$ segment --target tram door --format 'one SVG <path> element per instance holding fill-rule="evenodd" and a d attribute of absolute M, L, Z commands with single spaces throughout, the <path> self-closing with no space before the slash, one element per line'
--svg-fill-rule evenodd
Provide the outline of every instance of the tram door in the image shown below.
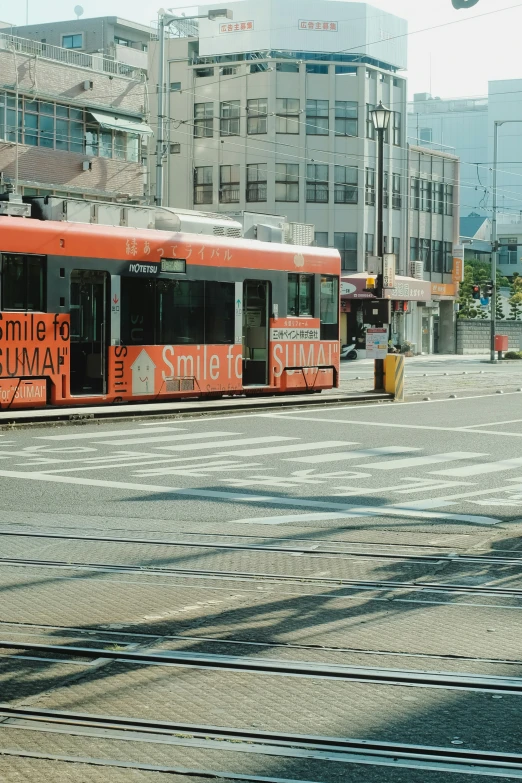
<path fill-rule="evenodd" d="M 71 394 L 76 395 L 86 394 L 91 395 L 106 393 L 107 355 L 107 298 L 109 281 L 107 272 L 84 270 L 74 270 L 71 275 L 70 285 L 71 351 Z"/>
<path fill-rule="evenodd" d="M 268 281 L 249 280 L 244 282 L 243 307 L 243 386 L 263 386 L 267 385 L 268 359 L 268 329 L 269 285 Z"/>

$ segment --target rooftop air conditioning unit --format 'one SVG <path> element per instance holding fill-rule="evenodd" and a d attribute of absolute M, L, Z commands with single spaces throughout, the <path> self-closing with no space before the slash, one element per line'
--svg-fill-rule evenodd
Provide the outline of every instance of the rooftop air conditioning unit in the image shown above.
<path fill-rule="evenodd" d="M 410 261 L 410 276 L 416 279 L 422 280 L 423 278 L 424 265 L 422 261 Z"/>

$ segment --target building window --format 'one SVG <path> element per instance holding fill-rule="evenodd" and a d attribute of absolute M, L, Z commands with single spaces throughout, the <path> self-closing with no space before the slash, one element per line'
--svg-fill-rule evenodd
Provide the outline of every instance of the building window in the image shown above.
<path fill-rule="evenodd" d="M 291 98 L 278 98 L 276 101 L 276 133 L 289 134 L 299 134 L 299 125 L 300 103 L 299 99 Z"/>
<path fill-rule="evenodd" d="M 220 132 L 221 136 L 238 136 L 240 133 L 240 101 L 229 101 L 220 103 Z"/>
<path fill-rule="evenodd" d="M 198 103 L 194 105 L 194 137 L 198 138 L 213 137 L 214 121 L 214 111 L 212 102 L 208 102 L 206 103 Z"/>
<path fill-rule="evenodd" d="M 240 164 L 234 164 L 232 165 L 224 165 L 220 166 L 220 190 L 219 199 L 221 203 L 238 203 L 240 200 Z"/>
<path fill-rule="evenodd" d="M 208 68 L 203 68 L 195 69 L 194 72 L 196 78 L 205 78 L 214 76 L 214 68 L 212 67 L 206 67 Z"/>
<path fill-rule="evenodd" d="M 339 251 L 341 258 L 341 269 L 347 271 L 357 271 L 357 232 L 334 232 L 334 247 Z"/>
<path fill-rule="evenodd" d="M 306 100 L 306 131 L 307 135 L 328 135 L 329 131 L 329 102 L 326 100 Z"/>
<path fill-rule="evenodd" d="M 315 74 L 327 75 L 329 72 L 329 65 L 324 65 L 312 63 L 306 63 L 306 73 Z"/>
<path fill-rule="evenodd" d="M 315 236 L 315 242 L 316 246 L 325 248 L 329 246 L 328 241 L 328 232 L 319 232 L 315 231 L 314 238 Z"/>
<path fill-rule="evenodd" d="M 62 37 L 62 47 L 69 49 L 81 49 L 83 46 L 83 35 L 81 32 L 80 34 L 64 35 Z"/>
<path fill-rule="evenodd" d="M 452 273 L 453 269 L 453 246 L 451 242 L 444 242 L 444 271 L 447 273 Z M 515 257 L 518 255 L 515 251 Z M 517 263 L 517 260 L 514 261 Z"/>
<path fill-rule="evenodd" d="M 307 164 L 307 170 L 306 193 L 306 201 L 314 203 L 328 203 L 329 198 L 328 171 L 328 165 Z"/>
<path fill-rule="evenodd" d="M 169 148 L 170 154 L 180 154 L 181 152 L 181 143 L 170 143 Z"/>
<path fill-rule="evenodd" d="M 420 206 L 420 180 L 417 178 L 412 178 L 410 182 L 410 206 L 412 209 L 419 210 Z"/>
<path fill-rule="evenodd" d="M 434 210 L 437 214 L 444 214 L 444 201 L 445 191 L 443 183 L 432 183 L 433 200 Z"/>
<path fill-rule="evenodd" d="M 375 107 L 373 104 L 366 104 L 366 137 L 369 139 L 375 140 L 376 136 L 376 132 L 371 113 Z"/>
<path fill-rule="evenodd" d="M 275 184 L 275 202 L 299 202 L 299 164 L 280 163 L 276 163 Z"/>
<path fill-rule="evenodd" d="M 247 164 L 247 185 L 246 202 L 267 202 L 267 163 Z"/>
<path fill-rule="evenodd" d="M 170 85 L 170 91 L 173 92 L 181 91 L 181 82 L 171 82 Z"/>
<path fill-rule="evenodd" d="M 365 204 L 371 206 L 375 206 L 375 169 L 367 167 L 365 171 Z"/>
<path fill-rule="evenodd" d="M 451 185 L 445 185 L 445 215 L 450 216 L 454 215 L 454 205 L 453 201 L 454 197 L 454 187 Z"/>
<path fill-rule="evenodd" d="M 213 166 L 204 166 L 194 168 L 194 205 L 213 204 Z"/>
<path fill-rule="evenodd" d="M 235 75 L 237 72 L 237 67 L 231 66 L 224 66 L 220 68 L 220 74 L 223 76 L 228 76 Z"/>
<path fill-rule="evenodd" d="M 400 210 L 402 205 L 401 186 L 401 175 L 393 173 L 392 176 L 392 209 Z"/>
<path fill-rule="evenodd" d="M 280 72 L 295 73 L 299 73 L 299 64 L 295 62 L 277 62 L 276 65 L 276 71 Z"/>
<path fill-rule="evenodd" d="M 432 200 L 432 193 L 431 182 L 422 178 L 420 181 L 420 211 L 431 212 Z"/>
<path fill-rule="evenodd" d="M 314 293 L 313 289 L 314 275 L 295 274 L 291 273 L 288 276 L 288 307 L 287 312 L 288 316 L 313 316 L 313 307 Z"/>
<path fill-rule="evenodd" d="M 354 204 L 358 204 L 358 168 L 353 166 L 336 166 L 334 168 L 334 199 L 335 203 Z"/>
<path fill-rule="evenodd" d="M 45 283 L 45 258 L 38 256 L 30 256 L 14 254 L 1 254 L 2 310 L 44 311 Z"/>
<path fill-rule="evenodd" d="M 392 139 L 393 145 L 397 146 L 401 146 L 401 134 L 402 122 L 401 113 L 396 111 L 392 113 Z"/>
<path fill-rule="evenodd" d="M 410 239 L 410 261 L 419 261 L 419 239 L 412 237 Z"/>
<path fill-rule="evenodd" d="M 431 143 L 432 141 L 433 131 L 432 133 L 432 128 L 420 128 L 419 135 L 419 141 L 423 142 L 424 143 Z"/>
<path fill-rule="evenodd" d="M 365 250 L 366 256 L 370 255 L 374 255 L 374 234 L 365 233 Z"/>
<path fill-rule="evenodd" d="M 251 135 L 267 133 L 267 99 L 252 99 L 247 101 L 247 134 Z"/>
<path fill-rule="evenodd" d="M 342 136 L 358 136 L 358 103 L 354 101 L 335 101 L 335 135 Z"/>
<path fill-rule="evenodd" d="M 357 75 L 357 68 L 352 66 L 348 66 L 336 65 L 335 68 L 335 75 Z"/>
<path fill-rule="evenodd" d="M 391 251 L 396 257 L 397 261 L 398 261 L 400 254 L 400 238 L 398 237 L 392 237 L 392 244 Z"/>
<path fill-rule="evenodd" d="M 388 172 L 384 170 L 383 175 L 383 208 L 389 208 L 389 181 Z"/>
<path fill-rule="evenodd" d="M 419 260 L 423 262 L 424 266 L 424 271 L 429 272 L 431 271 L 431 241 L 428 239 L 419 239 Z"/>
<path fill-rule="evenodd" d="M 433 240 L 432 245 L 432 271 L 438 273 L 442 273 L 444 265 L 443 250 L 443 242 L 439 240 Z"/>

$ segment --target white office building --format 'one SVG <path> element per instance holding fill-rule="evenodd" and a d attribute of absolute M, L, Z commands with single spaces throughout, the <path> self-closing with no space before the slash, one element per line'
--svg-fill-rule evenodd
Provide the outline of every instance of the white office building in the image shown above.
<path fill-rule="evenodd" d="M 164 150 L 164 205 L 223 213 L 252 212 L 284 215 L 291 222 L 314 225 L 317 245 L 337 248 L 341 254 L 344 277 L 365 271 L 368 257 L 376 253 L 377 215 L 376 205 L 377 143 L 370 112 L 380 100 L 394 112 L 385 139 L 385 250 L 397 256 L 397 272 L 405 278 L 411 275 L 409 158 L 406 137 L 407 94 L 404 73 L 407 63 L 407 21 L 367 4 L 337 0 L 240 0 L 228 4 L 234 18 L 173 23 L 166 45 L 166 142 Z M 158 46 L 150 47 L 149 78 L 158 80 Z M 157 84 L 151 86 L 151 127 L 157 127 Z M 431 301 L 432 266 L 429 260 L 422 267 Z M 452 280 L 443 263 L 433 279 L 439 284 Z M 429 257 L 432 239 L 453 243 L 453 230 L 430 236 Z M 341 339 L 352 336 L 348 311 L 342 325 Z M 453 164 L 441 174 L 454 184 Z M 199 7 L 198 14 L 203 15 L 221 5 Z M 151 158 L 152 194 L 156 160 Z M 420 332 L 411 336 L 420 349 Z M 408 333 L 403 327 L 397 339 L 404 339 Z"/>

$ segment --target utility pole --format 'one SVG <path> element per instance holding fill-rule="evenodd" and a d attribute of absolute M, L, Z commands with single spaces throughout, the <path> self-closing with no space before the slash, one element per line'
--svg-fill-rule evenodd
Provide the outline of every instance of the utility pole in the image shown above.
<path fill-rule="evenodd" d="M 492 228 L 492 243 L 491 272 L 492 284 L 491 311 L 490 360 L 493 364 L 497 362 L 497 356 L 495 348 L 496 326 L 497 277 L 498 255 L 497 224 L 497 180 L 498 158 L 498 129 L 504 123 L 501 121 L 494 121 L 494 143 L 493 166 L 493 205 Z"/>

